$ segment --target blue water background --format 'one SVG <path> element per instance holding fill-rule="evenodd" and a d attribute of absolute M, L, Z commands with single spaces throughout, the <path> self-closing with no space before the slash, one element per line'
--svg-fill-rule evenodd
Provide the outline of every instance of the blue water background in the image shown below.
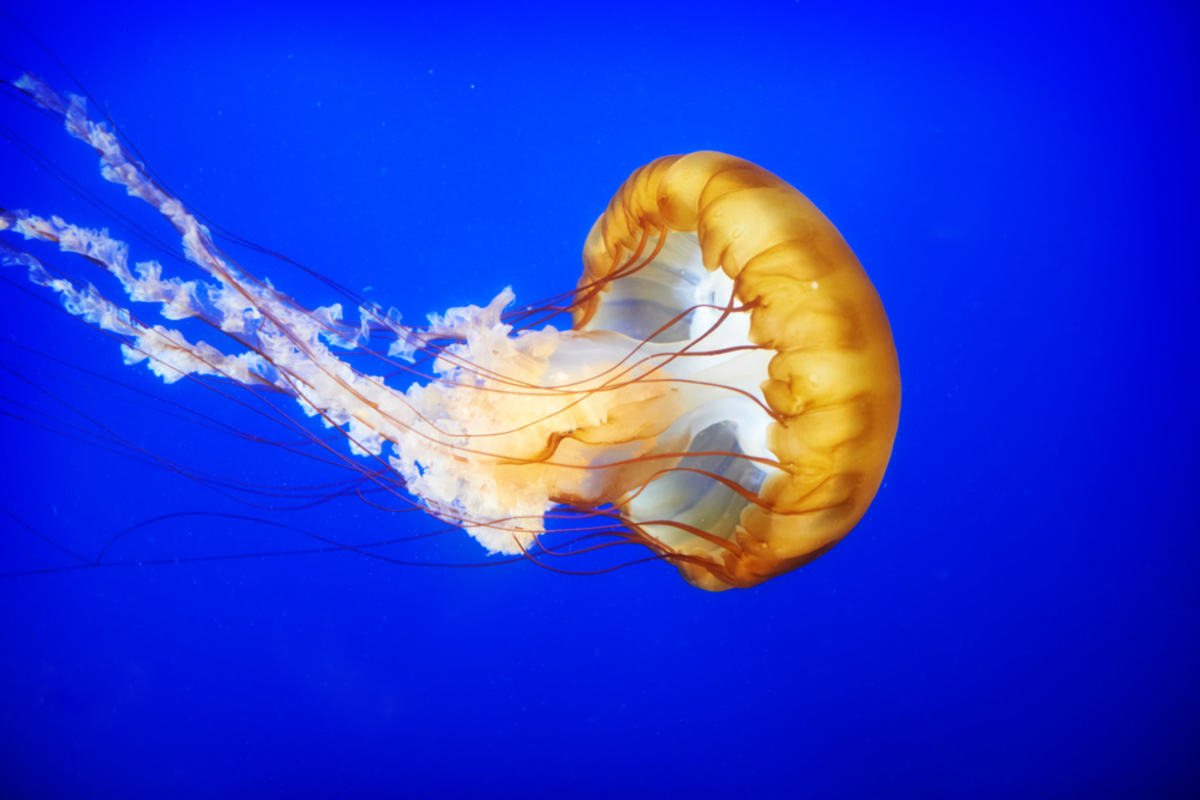
<path fill-rule="evenodd" d="M 708 148 L 735 153 L 771 169 L 809 195 L 854 246 L 886 304 L 899 352 L 905 390 L 899 435 L 884 486 L 860 526 L 827 557 L 755 589 L 711 595 L 687 586 L 668 565 L 646 564 L 598 577 L 564 577 L 527 564 L 462 570 L 387 565 L 348 553 L 86 569 L 0 579 L 0 797 L 608 797 L 1188 797 L 1200 794 L 1197 446 L 1198 11 L 1189 3 L 804 4 L 800 3 L 381 8 L 355 4 L 4 3 L 3 5 L 36 34 L 115 119 L 166 183 L 215 222 L 400 310 L 411 321 L 455 305 L 486 302 L 507 285 L 528 302 L 575 285 L 583 236 L 624 177 L 656 156 Z M 0 299 L 1 379 L 0 572 L 72 563 L 31 531 L 91 556 L 128 527 L 179 511 L 249 513 L 357 543 L 435 528 L 434 522 L 344 499 L 298 513 L 253 511 L 174 473 L 71 438 L 69 424 L 100 424 L 162 458 L 231 478 L 293 486 L 341 479 L 342 473 L 160 412 L 102 375 L 254 432 L 262 423 L 251 411 L 186 382 L 167 386 L 143 369 L 122 366 L 117 343 L 62 313 L 47 294 L 7 269 Z M 132 561 L 311 547 L 298 533 L 215 518 L 174 517 L 128 533 L 108 553 L 112 561 Z M 142 258 L 162 256 L 0 141 L 0 205 L 110 228 Z M 28 108 L 3 97 L 0 119 L 117 210 L 175 244 L 170 227 L 97 175 L 96 155 Z M 287 264 L 238 251 L 242 264 L 313 307 L 339 298 Z M 1 52 L 66 90 L 70 79 L 17 28 L 0 20 Z M 483 560 L 482 550 L 458 533 L 405 551 L 425 560 Z M 33 252 L 113 293 L 97 269 L 43 246 Z M 15 343 L 96 372 L 91 377 L 14 347 Z"/>

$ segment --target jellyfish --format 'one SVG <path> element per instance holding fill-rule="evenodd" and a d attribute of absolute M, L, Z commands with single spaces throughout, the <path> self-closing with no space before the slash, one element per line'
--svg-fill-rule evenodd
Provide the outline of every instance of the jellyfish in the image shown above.
<path fill-rule="evenodd" d="M 775 175 L 743 159 L 713 151 L 666 157 L 638 169 L 622 184 L 585 239 L 582 274 L 571 292 L 516 311 L 510 288 L 488 302 L 429 315 L 427 326 L 405 325 L 397 313 L 361 302 L 358 322 L 346 320 L 340 304 L 311 309 L 243 269 L 216 246 L 208 228 L 140 164 L 106 125 L 89 118 L 83 98 L 61 94 L 27 73 L 13 84 L 99 154 L 104 177 L 155 208 L 181 235 L 184 255 L 207 274 L 201 280 L 166 277 L 158 261 L 130 263 L 129 248 L 106 232 L 20 211 L 0 212 L 0 227 L 82 257 L 115 275 L 130 301 L 156 304 L 166 321 L 198 318 L 235 346 L 189 340 L 180 330 L 146 322 L 90 285 L 60 275 L 33 254 L 0 239 L 0 264 L 26 268 L 29 280 L 58 294 L 67 311 L 120 338 L 126 363 L 143 364 L 168 383 L 189 376 L 213 376 L 291 398 L 309 416 L 343 434 L 352 453 L 384 462 L 428 513 L 462 528 L 491 554 L 524 555 L 547 550 L 545 516 L 556 507 L 592 511 L 616 522 L 621 540 L 644 546 L 701 590 L 749 588 L 806 564 L 830 550 L 860 521 L 881 485 L 899 423 L 900 383 L 897 355 L 885 309 L 865 271 L 837 229 L 803 194 Z M 388 363 L 430 362 L 428 377 L 401 388 L 337 355 L 385 339 Z M 570 327 L 560 330 L 547 322 L 569 312 Z"/>

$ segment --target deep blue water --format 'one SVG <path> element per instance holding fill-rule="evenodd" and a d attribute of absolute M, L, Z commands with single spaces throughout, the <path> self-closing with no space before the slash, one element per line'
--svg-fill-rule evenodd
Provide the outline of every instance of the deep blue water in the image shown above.
<path fill-rule="evenodd" d="M 212 517 L 170 517 L 126 534 L 107 554 L 112 562 L 185 558 L 179 565 L 100 567 L 0 579 L 0 797 L 516 796 L 1011 797 L 1190 797 L 1200 794 L 1200 629 L 1197 399 L 1198 12 L 1188 3 L 869 6 L 796 3 L 390 11 L 348 2 L 248 11 L 246 5 L 47 3 L 4 3 L 115 118 L 163 180 L 213 221 L 421 320 L 425 313 L 490 298 L 507 284 L 528 301 L 574 286 L 584 234 L 628 172 L 659 155 L 715 148 L 756 161 L 808 193 L 854 246 L 886 304 L 900 356 L 905 391 L 900 430 L 884 487 L 860 526 L 827 557 L 752 590 L 705 594 L 655 562 L 592 578 L 557 575 L 526 564 L 463 570 L 386 565 L 347 552 L 192 562 L 189 557 L 311 547 L 298 533 Z M 201 511 L 248 514 L 359 543 L 436 528 L 427 518 L 382 513 L 353 498 L 298 512 L 252 511 L 184 477 L 81 440 L 99 425 L 161 457 L 229 478 L 292 487 L 341 479 L 326 466 L 169 415 L 137 389 L 253 433 L 263 424 L 252 411 L 186 382 L 170 386 L 122 362 L 115 342 L 61 312 L 47 293 L 7 269 L 0 290 L 1 573 L 72 563 L 33 533 L 93 557 L 116 534 L 163 515 Z M 110 228 L 142 258 L 162 257 L 4 141 L 0 143 L 0 205 Z M 120 212 L 174 244 L 174 233 L 147 208 L 99 178 L 94 154 L 6 93 L 0 120 Z M 242 263 L 312 307 L 338 298 L 287 264 L 238 250 Z M 0 19 L 0 53 L 67 90 L 71 80 L 16 27 Z M 420 560 L 481 560 L 463 534 L 439 537 L 405 551 Z M 105 285 L 91 266 L 30 246 L 49 261 Z"/>

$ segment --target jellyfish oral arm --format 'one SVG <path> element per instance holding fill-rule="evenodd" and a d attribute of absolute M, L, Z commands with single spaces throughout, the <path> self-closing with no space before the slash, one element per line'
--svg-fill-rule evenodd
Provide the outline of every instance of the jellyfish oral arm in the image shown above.
<path fill-rule="evenodd" d="M 531 546 L 542 527 L 542 516 L 557 497 L 592 498 L 587 473 L 576 468 L 587 460 L 565 446 L 562 453 L 547 451 L 547 442 L 572 432 L 604 425 L 609 404 L 626 405 L 669 393 L 667 388 L 634 380 L 615 387 L 607 377 L 592 380 L 581 354 L 558 353 L 561 339 L 577 340 L 590 359 L 600 338 L 546 330 L 515 335 L 498 318 L 513 296 L 507 291 L 483 309 L 471 306 L 431 316 L 429 328 L 420 333 L 398 325 L 396 314 L 381 322 L 374 310 L 363 309 L 363 322 L 355 332 L 338 325 L 340 306 L 307 310 L 222 257 L 205 228 L 178 200 L 159 188 L 112 134 L 88 118 L 81 97 L 62 97 L 36 78 L 25 76 L 15 84 L 62 118 L 69 133 L 93 147 L 100 156 L 102 176 L 155 207 L 182 236 L 185 255 L 215 281 L 164 279 L 160 263 L 149 261 L 129 266 L 128 247 L 105 232 L 19 211 L 0 214 L 0 227 L 81 257 L 113 274 L 131 301 L 156 303 L 167 320 L 200 319 L 242 345 L 245 352 L 229 354 L 206 342 L 191 343 L 180 331 L 141 323 L 130 310 L 103 297 L 93 286 L 58 277 L 40 260 L 6 242 L 0 245 L 0 263 L 25 267 L 32 282 L 57 292 L 67 310 L 100 328 L 128 339 L 122 348 L 127 363 L 145 363 L 169 384 L 187 375 L 215 375 L 253 387 L 267 387 L 294 397 L 307 414 L 346 430 L 354 452 L 379 456 L 390 443 L 392 464 L 434 514 L 463 525 L 492 552 L 517 553 Z M 388 354 L 409 359 L 426 340 L 453 338 L 461 342 L 442 349 L 434 370 L 441 379 L 401 392 L 379 377 L 361 374 L 331 352 L 329 343 L 351 348 L 381 327 L 397 335 Z M 496 474 L 525 465 L 515 480 L 496 479 Z M 548 373 L 552 382 L 572 384 L 570 391 L 541 385 Z M 633 458 L 641 445 L 634 444 L 621 451 Z M 642 366 L 639 377 L 654 370 Z"/>

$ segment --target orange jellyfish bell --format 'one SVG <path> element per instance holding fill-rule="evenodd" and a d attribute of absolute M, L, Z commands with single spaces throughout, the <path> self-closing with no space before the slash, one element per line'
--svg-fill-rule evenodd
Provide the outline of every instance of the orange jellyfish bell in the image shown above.
<path fill-rule="evenodd" d="M 660 464 L 652 481 L 615 501 L 623 519 L 641 540 L 676 565 L 688 581 L 705 590 L 749 587 L 801 566 L 827 552 L 857 524 L 877 492 L 889 460 L 898 424 L 901 388 L 897 355 L 885 310 L 864 269 L 836 228 L 804 195 L 777 176 L 745 160 L 713 151 L 661 158 L 635 171 L 617 192 L 586 240 L 574 318 L 576 331 L 609 330 L 654 343 L 682 342 L 700 336 L 704 353 L 731 351 L 737 354 L 689 379 L 711 385 L 728 382 L 746 394 L 713 395 L 710 413 L 693 413 L 687 442 L 669 428 L 656 450 L 680 448 L 672 467 Z M 706 298 L 711 307 L 728 306 L 718 324 L 686 318 L 715 315 L 697 308 Z"/>

